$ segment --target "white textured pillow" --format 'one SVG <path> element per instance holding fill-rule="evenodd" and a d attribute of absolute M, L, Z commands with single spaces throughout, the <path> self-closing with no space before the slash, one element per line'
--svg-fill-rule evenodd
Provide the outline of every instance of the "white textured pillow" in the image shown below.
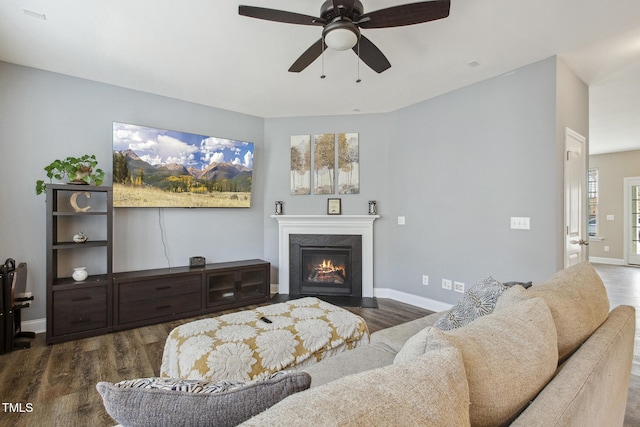
<path fill-rule="evenodd" d="M 442 346 L 408 363 L 400 363 L 344 377 L 318 387 L 291 396 L 242 424 L 246 426 L 311 425 L 315 427 L 340 426 L 469 426 L 469 394 L 461 352 L 451 346 Z"/>
<path fill-rule="evenodd" d="M 446 331 L 433 327 L 426 328 L 410 338 L 396 357 L 396 362 L 412 363 L 421 352 L 426 354 L 435 349 L 453 345 L 462 352 L 471 401 L 470 412 L 471 423 L 475 426 L 490 426 L 501 425 L 511 420 L 547 384 L 557 368 L 556 330 L 550 311 L 544 300 L 539 297 L 521 301 L 514 299 L 512 304 L 504 304 L 491 314 L 480 318 L 464 327 Z"/>

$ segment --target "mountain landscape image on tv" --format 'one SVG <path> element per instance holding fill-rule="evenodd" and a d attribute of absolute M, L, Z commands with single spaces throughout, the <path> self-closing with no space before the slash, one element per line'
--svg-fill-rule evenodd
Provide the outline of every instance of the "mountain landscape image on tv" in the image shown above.
<path fill-rule="evenodd" d="M 113 189 L 114 207 L 218 207 L 241 208 L 250 207 L 251 198 L 254 145 L 249 142 L 113 122 Z"/>

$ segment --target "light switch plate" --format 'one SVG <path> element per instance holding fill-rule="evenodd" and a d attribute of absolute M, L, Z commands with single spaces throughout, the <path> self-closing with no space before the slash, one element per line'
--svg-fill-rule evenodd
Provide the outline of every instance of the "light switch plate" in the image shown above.
<path fill-rule="evenodd" d="M 513 229 L 529 230 L 530 228 L 530 217 L 511 217 L 510 220 L 510 228 Z"/>

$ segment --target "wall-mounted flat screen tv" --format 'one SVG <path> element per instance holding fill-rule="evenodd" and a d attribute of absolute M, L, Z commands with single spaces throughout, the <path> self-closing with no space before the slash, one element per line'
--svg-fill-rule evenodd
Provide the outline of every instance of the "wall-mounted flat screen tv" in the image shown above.
<path fill-rule="evenodd" d="M 249 142 L 113 122 L 113 189 L 114 207 L 214 207 L 249 208 L 251 200 L 254 144 Z"/>

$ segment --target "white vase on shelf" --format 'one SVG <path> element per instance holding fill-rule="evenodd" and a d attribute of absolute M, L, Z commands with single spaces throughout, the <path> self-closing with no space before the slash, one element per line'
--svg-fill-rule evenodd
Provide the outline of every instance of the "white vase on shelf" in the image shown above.
<path fill-rule="evenodd" d="M 77 282 L 81 282 L 87 279 L 88 275 L 88 273 L 86 269 L 86 267 L 74 267 L 74 271 L 72 275 L 72 278 Z"/>

